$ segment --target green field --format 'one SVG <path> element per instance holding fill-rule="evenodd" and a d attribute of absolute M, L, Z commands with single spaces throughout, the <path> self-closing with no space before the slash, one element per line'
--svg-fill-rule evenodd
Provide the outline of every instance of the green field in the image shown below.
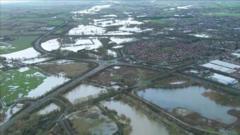
<path fill-rule="evenodd" d="M 164 19 L 150 19 L 152 20 L 147 20 L 151 23 L 162 24 L 163 25 L 167 24 L 168 20 Z"/>
<path fill-rule="evenodd" d="M 64 21 L 62 20 L 56 19 L 58 20 L 48 20 L 48 25 L 52 26 L 56 26 L 60 25 L 64 23 Z"/>
<path fill-rule="evenodd" d="M 224 17 L 240 17 L 240 13 L 236 13 L 224 12 L 219 12 L 215 13 L 207 13 L 203 15 L 211 16 Z"/>
<path fill-rule="evenodd" d="M 219 2 L 212 5 L 210 6 L 217 8 L 232 8 L 230 9 L 235 8 L 239 8 L 240 6 L 240 2 L 235 1 L 231 1 L 225 2 L 221 1 L 223 2 Z"/>
<path fill-rule="evenodd" d="M 14 37 L 16 38 L 12 41 L 6 42 L 12 45 L 12 47 L 10 48 L 0 48 L 0 54 L 10 53 L 13 52 L 21 50 L 28 48 L 32 46 L 32 42 L 37 39 L 37 36 L 17 36 L 19 37 Z"/>
<path fill-rule="evenodd" d="M 6 71 L 0 71 L 0 86 L 1 98 L 2 98 L 4 102 L 9 103 L 13 102 L 17 98 L 27 94 L 29 91 L 35 88 L 40 84 L 42 83 L 45 78 L 45 76 L 37 75 L 33 73 L 37 73 L 40 71 L 36 68 L 32 68 L 34 67 L 30 68 L 29 69 L 29 70 L 22 72 L 21 73 L 18 69 Z"/>
<path fill-rule="evenodd" d="M 154 19 L 147 20 L 150 24 L 154 24 L 162 26 L 167 27 L 171 25 L 171 21 L 168 19 L 163 19 L 158 18 Z"/>
<path fill-rule="evenodd" d="M 12 35 L 15 34 L 15 31 L 3 29 L 0 29 L 0 36 L 8 35 Z"/>

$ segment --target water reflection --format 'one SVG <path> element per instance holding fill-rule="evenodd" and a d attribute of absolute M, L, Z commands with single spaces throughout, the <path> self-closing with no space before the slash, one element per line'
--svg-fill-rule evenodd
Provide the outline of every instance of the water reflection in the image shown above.
<path fill-rule="evenodd" d="M 118 115 L 124 115 L 130 119 L 130 124 L 132 128 L 130 135 L 169 135 L 169 134 L 166 128 L 163 124 L 150 119 L 149 117 L 130 106 L 129 105 L 119 101 L 108 101 L 110 102 L 105 102 L 104 105 L 105 106 L 110 109 L 112 110 L 116 110 L 118 113 Z"/>
<path fill-rule="evenodd" d="M 99 94 L 107 92 L 107 90 L 103 88 L 97 87 L 90 85 L 88 85 L 82 84 L 70 91 L 65 94 L 64 95 L 65 98 L 69 100 L 72 104 L 76 104 L 80 102 L 88 99 L 89 98 L 93 98 L 99 95 Z"/>
<path fill-rule="evenodd" d="M 203 93 L 211 90 L 208 90 L 203 87 L 192 86 L 190 87 L 174 89 L 160 89 L 162 88 L 156 89 L 151 88 L 141 91 L 140 90 L 137 94 L 141 97 L 159 106 L 168 110 L 168 111 L 172 111 L 174 108 L 181 107 L 186 108 L 190 110 L 198 113 L 207 118 L 216 120 L 223 123 L 230 124 L 237 120 L 237 118 L 229 114 L 228 113 L 229 110 L 234 109 L 240 109 L 238 108 L 231 107 L 229 106 L 225 106 L 218 104 L 207 97 L 203 96 Z"/>

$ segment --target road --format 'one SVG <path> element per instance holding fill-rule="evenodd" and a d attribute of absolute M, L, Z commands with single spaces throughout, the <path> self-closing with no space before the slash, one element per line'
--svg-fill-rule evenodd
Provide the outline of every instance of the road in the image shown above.
<path fill-rule="evenodd" d="M 112 66 L 127 66 L 131 67 L 148 69 L 162 72 L 164 70 L 160 68 L 156 68 L 146 65 L 140 65 L 131 63 L 123 62 L 119 58 L 111 60 L 98 60 L 92 59 L 72 58 L 68 58 L 68 57 L 65 59 L 74 59 L 78 61 L 89 62 L 95 63 L 99 65 L 97 67 L 82 75 L 59 86 L 52 90 L 44 96 L 39 98 L 34 101 L 31 102 L 30 105 L 25 108 L 20 112 L 16 115 L 10 119 L 4 124 L 0 126 L 0 133 L 4 134 L 5 131 L 14 124 L 18 120 L 22 118 L 27 115 L 28 115 L 44 106 L 45 105 L 51 100 L 52 101 L 57 99 L 57 97 L 81 84 L 82 81 Z M 36 40 L 33 45 L 34 49 L 41 53 L 42 54 L 46 54 L 55 55 L 45 50 L 41 47 L 41 42 L 50 35 L 52 34 L 59 29 L 65 26 L 68 22 L 65 22 L 64 24 L 57 27 L 51 31 L 43 35 Z M 186 67 L 182 67 L 180 68 L 171 70 L 167 69 L 164 69 L 165 72 L 174 72 Z M 67 123 L 63 121 L 61 122 L 63 126 L 68 126 L 65 128 L 69 129 L 68 124 L 65 124 Z M 72 135 L 71 131 L 67 133 Z"/>
<path fill-rule="evenodd" d="M 58 96 L 59 94 L 64 93 L 70 89 L 71 89 L 77 86 L 85 79 L 107 68 L 110 66 L 112 66 L 112 64 L 107 64 L 109 65 L 100 65 L 96 68 L 86 73 L 81 76 L 62 85 L 52 90 L 52 92 L 48 93 L 48 94 L 41 98 L 40 98 L 31 104 L 26 108 L 24 109 L 18 114 L 1 126 L 0 129 L 1 132 L 5 131 L 7 128 L 14 124 L 16 120 L 20 119 L 27 114 L 31 114 L 34 111 L 40 108 L 50 100 L 48 99 L 51 99 Z"/>

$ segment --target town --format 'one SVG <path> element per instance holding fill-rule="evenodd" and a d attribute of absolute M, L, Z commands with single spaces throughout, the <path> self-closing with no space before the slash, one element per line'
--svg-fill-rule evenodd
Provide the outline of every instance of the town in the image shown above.
<path fill-rule="evenodd" d="M 240 17 L 240 2 L 220 0 L 208 1 L 144 0 L 133 1 L 121 0 L 108 0 L 58 1 L 53 0 L 47 1 L 34 1 L 2 0 L 0 11 L 0 135 L 240 135 Z"/>

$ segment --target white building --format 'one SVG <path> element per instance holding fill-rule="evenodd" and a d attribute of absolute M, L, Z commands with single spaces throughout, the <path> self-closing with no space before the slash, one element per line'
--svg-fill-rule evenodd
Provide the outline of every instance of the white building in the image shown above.
<path fill-rule="evenodd" d="M 230 77 L 215 73 L 209 77 L 211 79 L 220 83 L 227 85 L 234 85 L 238 83 L 238 80 L 235 79 Z"/>
<path fill-rule="evenodd" d="M 208 63 L 201 65 L 201 66 L 206 68 L 211 69 L 218 71 L 220 71 L 226 73 L 233 73 L 239 70 L 240 70 L 240 65 L 238 65 L 222 61 L 218 60 L 213 60 Z"/>

